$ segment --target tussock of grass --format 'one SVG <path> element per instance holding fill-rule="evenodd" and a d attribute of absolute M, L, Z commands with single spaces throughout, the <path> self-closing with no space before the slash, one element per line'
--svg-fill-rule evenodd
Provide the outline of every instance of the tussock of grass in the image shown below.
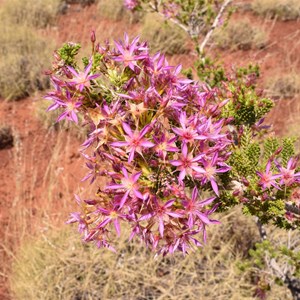
<path fill-rule="evenodd" d="M 95 3 L 97 1 L 95 0 L 66 0 L 66 3 L 69 4 L 79 4 L 83 7 L 91 5 Z"/>
<path fill-rule="evenodd" d="M 245 248 L 257 241 L 256 230 L 250 219 L 234 214 L 222 217 L 222 224 L 211 229 L 209 235 L 209 243 L 201 250 L 184 257 L 180 254 L 165 258 L 154 259 L 153 254 L 137 241 L 130 243 L 125 238 L 126 234 L 122 234 L 116 246 L 119 253 L 115 254 L 105 249 L 99 250 L 93 245 L 85 245 L 80 242 L 78 234 L 70 229 L 48 232 L 37 240 L 30 240 L 21 247 L 14 264 L 11 286 L 15 299 L 45 299 L 141 299 L 170 299 L 174 300 L 183 299 L 252 299 L 253 290 L 249 281 L 249 273 L 240 273 L 235 264 L 246 254 L 240 248 Z"/>
<path fill-rule="evenodd" d="M 186 33 L 175 25 L 165 20 L 161 17 L 157 15 L 153 14 L 149 14 L 145 17 L 141 32 L 142 39 L 149 41 L 150 47 L 153 53 L 160 51 L 169 55 L 185 53 L 187 52 L 186 43 Z"/>
<path fill-rule="evenodd" d="M 292 98 L 299 94 L 300 94 L 300 75 L 296 73 L 293 72 L 288 74 L 273 77 L 268 80 L 267 85 L 267 91 L 269 95 L 270 96 L 283 99 Z"/>
<path fill-rule="evenodd" d="M 54 110 L 56 111 L 47 111 L 47 108 L 54 102 L 44 99 L 40 99 L 36 101 L 34 106 L 35 114 L 40 121 L 42 122 L 43 126 L 47 129 L 64 130 L 69 132 L 80 140 L 84 140 L 87 136 L 88 128 L 67 120 L 63 120 L 59 122 L 56 121 L 58 117 L 62 111 Z M 83 120 L 79 114 L 79 124 L 82 124 Z"/>
<path fill-rule="evenodd" d="M 63 7 L 62 2 L 64 1 L 60 0 L 11 0 L 5 1 L 2 6 L 2 10 L 0 15 L 2 19 L 9 18 L 12 23 L 30 26 L 39 27 L 44 27 L 54 22 L 57 15 Z"/>
<path fill-rule="evenodd" d="M 300 1 L 298 0 L 254 0 L 253 4 L 252 2 L 252 7 L 253 11 L 260 15 L 266 16 L 267 17 L 274 18 L 276 17 L 280 19 L 285 21 L 290 20 L 295 20 L 299 18 L 300 18 Z"/>
<path fill-rule="evenodd" d="M 268 37 L 266 32 L 261 28 L 252 25 L 252 23 L 248 20 L 243 20 L 241 21 L 237 21 L 231 22 L 225 27 L 219 29 L 215 31 L 213 38 L 217 45 L 219 47 L 223 49 L 240 50 L 260 49 L 266 46 Z"/>
<path fill-rule="evenodd" d="M 126 21 L 132 24 L 135 23 L 142 21 L 144 15 L 143 12 L 130 12 L 124 5 L 124 4 L 123 0 L 98 0 L 98 4 L 97 6 L 99 14 L 102 18 L 113 21 L 122 21 L 120 20 Z"/>
<path fill-rule="evenodd" d="M 49 68 L 51 55 L 50 54 L 52 50 L 49 42 L 39 37 L 36 33 L 26 26 L 16 25 L 10 24 L 2 21 L 0 25 L 2 29 L 0 37 L 0 56 L 5 59 L 0 59 L 0 95 L 5 98 L 10 99 L 18 99 L 27 96 L 34 91 L 44 89 L 49 86 L 48 79 L 42 72 L 48 65 Z"/>

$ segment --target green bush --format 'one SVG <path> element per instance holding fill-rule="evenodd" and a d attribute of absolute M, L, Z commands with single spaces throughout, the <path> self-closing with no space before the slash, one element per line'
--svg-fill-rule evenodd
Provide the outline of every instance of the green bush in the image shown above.
<path fill-rule="evenodd" d="M 252 25 L 249 20 L 244 20 L 242 21 L 235 21 L 231 22 L 225 27 L 217 29 L 214 34 L 213 38 L 218 47 L 225 49 L 238 50 L 242 50 L 259 49 L 265 47 L 267 42 L 267 35 L 265 31 L 261 28 Z"/>
<path fill-rule="evenodd" d="M 0 25 L 2 29 L 0 37 L 0 54 L 3 59 L 0 60 L 0 70 L 1 74 L 0 79 L 0 95 L 5 98 L 10 99 L 18 99 L 24 97 L 37 90 L 41 90 L 48 87 L 48 78 L 41 73 L 45 68 L 50 66 L 51 43 L 39 37 L 36 33 L 26 26 L 19 25 L 15 25 L 2 21 Z"/>
<path fill-rule="evenodd" d="M 186 43 L 187 39 L 187 36 L 185 32 L 177 26 L 165 20 L 161 17 L 155 14 L 149 14 L 145 17 L 141 32 L 142 39 L 147 40 L 149 43 L 153 52 L 161 51 L 162 52 L 170 55 L 177 54 L 186 53 L 187 51 Z"/>
<path fill-rule="evenodd" d="M 300 1 L 298 0 L 254 0 L 253 4 L 252 2 L 252 7 L 253 11 L 260 15 L 266 16 L 267 17 L 274 18 L 276 17 L 280 19 L 285 21 L 290 20 L 295 20 L 299 18 L 300 16 Z"/>
<path fill-rule="evenodd" d="M 53 24 L 57 15 L 63 7 L 63 1 L 61 0 L 10 0 L 4 2 L 0 15 L 2 19 L 8 18 L 11 23 L 30 26 L 39 27 L 45 27 L 49 24 Z"/>

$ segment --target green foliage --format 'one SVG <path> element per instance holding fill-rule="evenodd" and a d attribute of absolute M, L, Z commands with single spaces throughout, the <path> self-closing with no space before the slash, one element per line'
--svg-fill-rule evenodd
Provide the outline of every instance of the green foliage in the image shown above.
<path fill-rule="evenodd" d="M 237 85 L 245 85 L 249 88 L 255 88 L 256 79 L 259 78 L 260 74 L 259 66 L 256 64 L 254 65 L 250 64 L 244 67 L 237 67 L 239 68 L 229 70 L 225 69 L 224 64 L 220 63 L 217 59 L 213 59 L 207 56 L 198 59 L 195 63 L 195 66 L 197 73 L 198 78 L 203 81 L 207 83 L 211 88 L 215 87 L 222 88 L 224 82 L 233 82 Z"/>
<path fill-rule="evenodd" d="M 257 122 L 271 110 L 274 105 L 273 100 L 266 98 L 262 98 L 257 95 L 256 91 L 250 88 L 250 89 L 245 85 L 237 85 L 232 82 L 228 82 L 228 89 L 232 95 L 232 97 L 228 103 L 225 106 L 222 112 L 224 117 L 234 117 L 234 125 L 243 125 L 252 126 Z"/>
<path fill-rule="evenodd" d="M 269 159 L 270 157 L 274 155 L 274 153 L 278 150 L 280 145 L 279 142 L 278 138 L 277 138 L 273 136 L 265 139 L 264 144 L 264 157 L 265 161 Z"/>
<path fill-rule="evenodd" d="M 291 268 L 292 272 L 291 272 L 290 276 L 295 276 L 296 278 L 300 278 L 300 251 L 296 248 L 294 249 L 290 248 L 283 244 L 277 245 L 269 240 L 265 240 L 259 243 L 256 243 L 254 248 L 249 250 L 250 259 L 247 261 L 248 267 L 253 266 L 260 268 L 258 269 L 263 269 L 267 268 L 266 261 L 266 256 L 269 259 L 276 259 L 278 262 L 283 261 L 288 264 Z M 282 284 L 282 281 L 279 280 L 277 283 Z"/>
<path fill-rule="evenodd" d="M 207 83 L 212 87 L 216 86 L 220 87 L 222 83 L 223 82 L 227 81 L 226 73 L 223 65 L 212 59 L 208 57 L 204 57 L 203 59 L 199 59 L 195 62 L 195 66 L 197 71 L 198 78 L 203 81 Z"/>
<path fill-rule="evenodd" d="M 65 43 L 62 47 L 57 50 L 58 55 L 59 55 L 63 62 L 61 63 L 64 65 L 69 65 L 75 67 L 76 65 L 76 61 L 75 57 L 78 53 L 81 47 L 81 45 L 76 43 Z"/>
<path fill-rule="evenodd" d="M 295 146 L 296 138 L 291 138 L 287 137 L 282 140 L 282 148 L 281 155 L 282 161 L 284 165 L 287 165 L 289 158 L 295 155 Z"/>

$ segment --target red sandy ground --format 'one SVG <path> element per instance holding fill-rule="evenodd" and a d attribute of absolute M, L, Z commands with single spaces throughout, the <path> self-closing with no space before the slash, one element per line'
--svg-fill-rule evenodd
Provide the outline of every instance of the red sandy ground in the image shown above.
<path fill-rule="evenodd" d="M 11 125 L 14 131 L 15 139 L 15 145 L 12 149 L 0 150 L 0 223 L 1 240 L 0 256 L 2 268 L 0 275 L 0 300 L 11 299 L 8 292 L 7 277 L 12 257 L 8 255 L 9 251 L 15 251 L 21 239 L 27 235 L 46 229 L 48 222 L 55 222 L 62 225 L 68 214 L 74 207 L 72 196 L 80 187 L 80 180 L 85 172 L 83 165 L 83 159 L 78 155 L 79 141 L 67 133 L 59 133 L 54 130 L 44 130 L 42 123 L 34 116 L 33 107 L 35 99 L 31 97 L 15 102 L 0 101 L 0 119 L 2 124 Z M 207 53 L 218 56 L 228 65 L 245 65 L 249 62 L 259 62 L 262 72 L 262 83 L 276 74 L 288 73 L 292 70 L 299 71 L 300 67 L 300 22 L 279 22 L 267 21 L 248 12 L 233 15 L 235 19 L 248 18 L 256 24 L 264 26 L 270 33 L 269 43 L 266 48 L 258 51 L 221 51 L 211 47 Z M 84 42 L 89 41 L 90 30 L 95 28 L 99 42 L 109 38 L 121 38 L 124 31 L 128 32 L 131 36 L 139 34 L 139 25 L 129 25 L 123 22 L 114 23 L 108 20 L 100 19 L 94 6 L 84 8 L 74 5 L 69 8 L 66 15 L 60 17 L 57 26 L 46 29 L 41 33 L 52 38 L 60 44 L 66 41 Z M 284 133 L 289 126 L 297 126 L 299 110 L 299 99 L 284 99 L 277 103 L 275 108 L 269 119 L 275 122 L 274 130 L 278 133 Z M 194 59 L 194 53 L 186 55 L 177 55 L 169 59 L 173 64 L 181 63 L 186 67 L 191 66 Z M 21 225 L 16 222 L 23 222 L 22 231 L 15 236 L 17 230 Z M 15 210 L 24 210 L 24 214 L 20 217 Z"/>

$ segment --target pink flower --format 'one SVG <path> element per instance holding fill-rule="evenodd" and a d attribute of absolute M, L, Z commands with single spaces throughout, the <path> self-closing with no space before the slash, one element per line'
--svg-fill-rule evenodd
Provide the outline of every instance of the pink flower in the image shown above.
<path fill-rule="evenodd" d="M 113 223 L 118 236 L 120 236 L 120 226 L 119 219 L 126 219 L 126 215 L 123 214 L 114 208 L 110 208 L 108 209 L 99 207 L 98 210 L 100 212 L 105 216 L 106 216 L 102 222 L 97 226 L 97 229 L 100 229 L 106 227 L 108 223 Z"/>
<path fill-rule="evenodd" d="M 85 87 L 89 87 L 90 85 L 90 81 L 100 76 L 99 74 L 89 75 L 92 65 L 92 60 L 85 69 L 85 71 L 83 72 L 78 72 L 73 68 L 74 67 L 68 66 L 68 70 L 71 72 L 74 77 L 73 76 L 73 81 L 70 82 L 70 84 L 72 84 L 76 86 L 76 88 L 78 88 L 81 93 Z"/>
<path fill-rule="evenodd" d="M 151 142 L 144 138 L 144 137 L 148 132 L 151 128 L 150 125 L 145 126 L 141 131 L 136 130 L 133 132 L 128 124 L 124 122 L 122 125 L 124 130 L 124 131 L 128 134 L 124 136 L 125 140 L 125 141 L 112 142 L 110 146 L 117 147 L 126 147 L 126 152 L 128 153 L 129 152 L 128 162 L 132 162 L 134 158 L 135 152 L 138 152 L 141 156 L 142 154 L 142 149 L 145 148 L 150 148 L 155 146 L 155 144 Z"/>
<path fill-rule="evenodd" d="M 135 71 L 135 67 L 139 67 L 138 66 L 137 62 L 144 59 L 148 57 L 147 48 L 138 45 L 139 37 L 136 37 L 129 45 L 129 38 L 127 34 L 124 34 L 124 38 L 125 42 L 124 44 L 115 41 L 115 44 L 118 50 L 117 56 L 113 58 L 115 61 L 122 62 L 126 68 L 127 66 L 134 71 Z"/>
<path fill-rule="evenodd" d="M 126 8 L 130 10 L 134 10 L 139 4 L 140 3 L 136 0 L 124 0 L 124 4 Z"/>
<path fill-rule="evenodd" d="M 120 178 L 121 182 L 120 184 L 111 184 L 106 187 L 108 189 L 118 190 L 121 189 L 125 190 L 125 194 L 123 196 L 119 205 L 120 208 L 122 208 L 126 201 L 129 195 L 130 197 L 134 196 L 140 199 L 143 199 L 143 196 L 139 190 L 139 187 L 137 183 L 138 180 L 141 175 L 141 171 L 131 176 L 129 176 L 127 171 L 123 166 L 122 171 L 122 172 L 124 176 Z"/>
<path fill-rule="evenodd" d="M 271 188 L 271 186 L 275 187 L 275 188 L 280 190 L 280 188 L 277 184 L 276 179 L 280 178 L 283 176 L 279 174 L 273 175 L 271 171 L 270 172 L 271 166 L 271 161 L 268 161 L 267 165 L 266 166 L 266 171 L 262 173 L 263 172 L 256 172 L 260 179 L 258 184 L 262 187 L 263 190 Z"/>
<path fill-rule="evenodd" d="M 189 228 L 191 228 L 195 225 L 195 221 L 197 224 L 197 220 L 200 220 L 200 222 L 206 224 L 210 224 L 212 223 L 209 219 L 207 215 L 203 210 L 203 207 L 213 202 L 216 198 L 214 197 L 209 198 L 205 200 L 199 201 L 198 198 L 198 191 L 197 187 L 194 187 L 192 194 L 192 198 L 186 198 L 186 199 L 182 201 L 182 203 L 186 212 L 188 216 L 188 224 Z"/>
<path fill-rule="evenodd" d="M 294 158 L 290 158 L 287 164 L 287 167 L 285 168 L 279 165 L 278 163 L 276 164 L 280 172 L 281 177 L 280 184 L 283 184 L 287 186 L 291 186 L 293 183 L 297 182 L 300 178 L 300 172 L 295 173 L 297 162 Z"/>
<path fill-rule="evenodd" d="M 198 155 L 195 157 L 190 153 L 188 153 L 188 149 L 187 145 L 183 142 L 182 148 L 181 155 L 179 159 L 177 160 L 172 160 L 171 159 L 170 164 L 177 167 L 180 172 L 178 179 L 181 183 L 183 179 L 184 179 L 186 175 L 190 175 L 190 177 L 193 173 L 193 171 L 199 172 L 203 171 L 202 170 L 201 166 L 200 168 L 198 162 L 200 161 L 203 156 L 203 154 Z"/>
<path fill-rule="evenodd" d="M 159 232 L 161 236 L 162 238 L 164 234 L 164 232 L 165 222 L 169 222 L 169 217 L 178 218 L 182 217 L 181 213 L 175 211 L 172 207 L 175 200 L 170 200 L 165 203 L 161 201 L 155 196 L 152 197 L 153 208 L 152 212 L 142 216 L 139 220 L 140 221 L 146 220 L 152 218 L 156 218 L 158 219 L 159 227 Z"/>

